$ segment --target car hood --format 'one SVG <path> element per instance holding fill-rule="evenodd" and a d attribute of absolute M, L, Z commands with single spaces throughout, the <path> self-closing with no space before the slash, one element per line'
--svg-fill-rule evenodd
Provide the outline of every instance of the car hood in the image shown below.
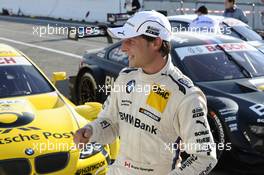
<path fill-rule="evenodd" d="M 252 123 L 259 123 L 259 121 L 264 121 L 259 119 L 264 118 L 264 115 L 260 114 L 262 112 L 257 110 L 264 108 L 264 77 L 258 77 L 260 78 L 246 79 L 228 80 L 222 81 L 206 82 L 202 82 L 196 83 L 204 92 L 207 96 L 220 97 L 222 97 L 230 99 L 237 103 L 239 107 L 239 111 L 238 112 L 240 116 L 246 116 L 242 119 L 246 121 L 248 121 Z"/>
<path fill-rule="evenodd" d="M 35 156 L 42 154 L 53 152 L 68 151 L 73 144 L 73 133 L 78 128 L 74 112 L 56 92 L 54 92 L 45 94 L 3 99 L 0 100 L 0 157 L 21 157 L 30 156 L 26 152 L 27 149 L 33 149 Z M 65 150 L 48 149 L 48 146 L 55 148 L 57 144 L 63 144 L 63 143 L 67 144 Z"/>
<path fill-rule="evenodd" d="M 264 95 L 264 77 L 258 77 L 260 78 L 246 79 L 226 80 L 220 81 L 200 82 L 195 83 L 204 90 L 213 95 L 241 96 L 242 97 L 244 96 L 249 97 L 253 97 L 255 102 L 259 102 L 263 101 Z"/>

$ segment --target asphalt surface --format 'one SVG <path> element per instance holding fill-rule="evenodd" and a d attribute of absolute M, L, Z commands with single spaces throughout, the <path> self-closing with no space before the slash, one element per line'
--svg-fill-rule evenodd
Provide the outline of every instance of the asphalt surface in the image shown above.
<path fill-rule="evenodd" d="M 29 57 L 40 67 L 49 78 L 51 78 L 53 72 L 57 72 L 62 71 L 66 72 L 68 76 L 72 75 L 76 75 L 78 70 L 78 66 L 82 57 L 83 53 L 95 51 L 104 47 L 108 45 L 106 38 L 95 38 L 83 39 L 78 41 L 68 40 L 66 32 L 59 31 L 58 27 L 72 26 L 79 25 L 75 23 L 67 24 L 64 22 L 45 20 L 27 18 L 0 16 L 0 43 L 4 43 L 12 46 L 26 54 Z M 230 174 L 228 170 L 215 170 L 209 175 L 223 175 Z M 57 33 L 55 28 L 53 28 L 54 32 L 52 32 L 52 28 L 48 33 L 48 27 L 57 27 Z M 46 27 L 46 34 L 44 34 L 45 30 Z"/>

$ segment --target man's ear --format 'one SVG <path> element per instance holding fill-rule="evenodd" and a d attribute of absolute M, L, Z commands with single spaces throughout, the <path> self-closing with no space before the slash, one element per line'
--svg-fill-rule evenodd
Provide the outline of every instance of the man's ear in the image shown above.
<path fill-rule="evenodd" d="M 155 50 L 159 51 L 162 45 L 162 39 L 159 37 L 158 37 L 153 41 L 153 45 L 154 49 Z"/>

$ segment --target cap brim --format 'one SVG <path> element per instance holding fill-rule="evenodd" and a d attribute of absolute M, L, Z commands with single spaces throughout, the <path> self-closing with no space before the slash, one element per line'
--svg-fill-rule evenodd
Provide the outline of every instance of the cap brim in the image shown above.
<path fill-rule="evenodd" d="M 114 38 L 125 39 L 135 37 L 141 35 L 137 32 L 134 32 L 131 28 L 123 26 L 123 27 L 112 28 L 108 28 L 107 31 L 110 36 Z"/>

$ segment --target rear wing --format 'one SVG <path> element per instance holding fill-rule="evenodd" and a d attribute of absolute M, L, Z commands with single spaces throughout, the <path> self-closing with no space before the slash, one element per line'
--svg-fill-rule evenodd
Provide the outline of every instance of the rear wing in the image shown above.
<path fill-rule="evenodd" d="M 109 22 L 105 24 L 101 24 L 93 26 L 81 26 L 69 27 L 68 30 L 68 39 L 76 40 L 84 38 L 101 37 L 106 37 L 108 42 L 109 43 L 113 43 L 113 39 L 112 38 L 107 32 L 107 28 L 110 27 L 118 27 L 123 25 L 133 14 L 125 13 L 108 13 L 107 16 L 107 22 Z M 158 11 L 166 15 L 168 13 L 164 13 L 167 11 Z"/>
<path fill-rule="evenodd" d="M 123 22 L 128 20 L 131 16 L 131 14 L 125 13 L 108 13 L 107 16 L 107 20 L 110 24 L 114 24 L 118 22 Z"/>
<path fill-rule="evenodd" d="M 109 23 L 90 26 L 81 26 L 69 27 L 68 30 L 68 39 L 74 40 L 78 41 L 76 40 L 84 38 L 102 37 L 106 37 L 108 42 L 109 43 L 113 43 L 113 39 L 112 38 L 107 32 L 107 28 L 110 27 L 118 27 L 123 25 L 125 21 L 127 21 L 131 16 L 130 14 L 126 13 L 108 13 L 107 16 L 107 22 Z"/>
<path fill-rule="evenodd" d="M 100 25 L 96 26 L 83 26 L 69 27 L 68 30 L 68 39 L 74 40 L 78 41 L 76 40 L 84 38 L 103 37 L 106 37 L 108 41 L 108 43 L 113 43 L 113 41 L 111 37 L 107 32 L 107 25 Z"/>
<path fill-rule="evenodd" d="M 256 30 L 256 31 L 263 39 L 264 41 L 264 30 Z"/>

